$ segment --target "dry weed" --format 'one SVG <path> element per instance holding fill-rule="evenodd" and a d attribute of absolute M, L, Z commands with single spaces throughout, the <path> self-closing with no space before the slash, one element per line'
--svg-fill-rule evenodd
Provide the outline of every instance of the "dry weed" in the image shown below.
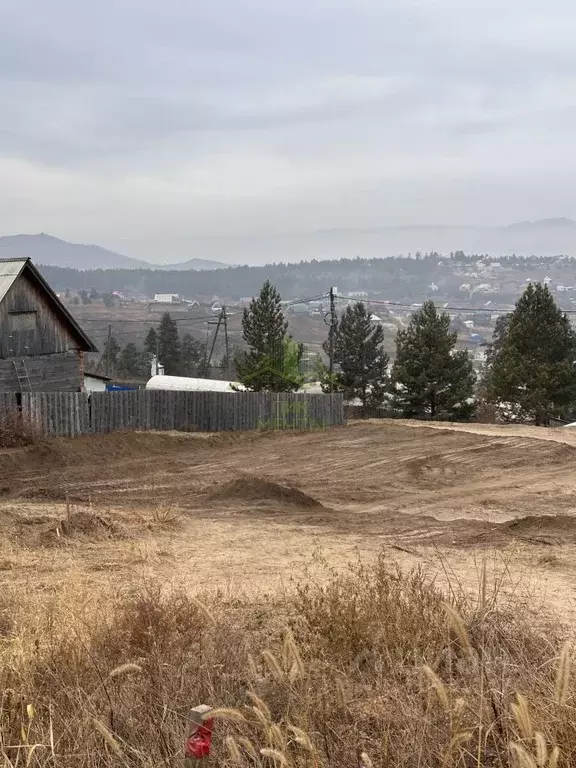
<path fill-rule="evenodd" d="M 90 768 L 180 766 L 189 707 L 206 702 L 216 709 L 215 763 L 224 766 L 303 768 L 481 768 L 561 768 L 576 764 L 576 724 L 572 707 L 576 687 L 570 674 L 571 652 L 553 632 L 540 633 L 526 622 L 521 611 L 500 610 L 496 601 L 450 600 L 419 569 L 404 575 L 380 559 L 374 566 L 352 565 L 345 574 L 332 573 L 325 582 L 301 584 L 294 593 L 259 601 L 213 594 L 196 597 L 155 585 L 129 586 L 101 598 L 89 593 L 73 595 L 73 584 L 63 598 L 34 597 L 17 588 L 0 596 L 0 614 L 10 617 L 10 629 L 0 637 L 0 754 L 6 768 Z"/>
<path fill-rule="evenodd" d="M 41 438 L 39 430 L 15 408 L 12 410 L 3 411 L 0 417 L 0 449 L 20 448 L 32 445 L 40 441 Z"/>

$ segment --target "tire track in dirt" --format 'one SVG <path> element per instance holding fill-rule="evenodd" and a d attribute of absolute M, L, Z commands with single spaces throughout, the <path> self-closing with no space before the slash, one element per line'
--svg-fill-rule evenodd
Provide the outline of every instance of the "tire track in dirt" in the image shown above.
<path fill-rule="evenodd" d="M 65 441 L 0 455 L 3 471 L 0 486 L 0 539 L 8 537 L 0 583 L 16 579 L 48 588 L 68 573 L 81 574 L 91 583 L 150 575 L 196 589 L 202 584 L 271 585 L 300 573 L 318 546 L 331 563 L 342 565 L 357 552 L 371 558 L 382 546 L 406 566 L 422 563 L 441 574 L 449 570 L 466 588 L 475 589 L 479 559 L 498 549 L 510 574 L 528 573 L 560 597 L 576 617 L 576 601 L 569 598 L 575 586 L 576 441 L 536 438 L 523 428 L 501 429 L 379 421 L 358 423 L 320 433 L 217 436 L 117 435 Z M 40 548 L 44 529 L 54 531 L 54 523 L 66 516 L 66 498 L 80 513 L 85 509 L 116 526 L 121 535 L 90 540 L 90 530 L 52 544 L 48 554 Z"/>
<path fill-rule="evenodd" d="M 277 526 L 314 526 L 343 533 L 355 530 L 366 535 L 472 547 L 474 541 L 501 546 L 510 539 L 499 525 L 512 519 L 529 516 L 576 515 L 576 480 L 566 468 L 576 469 L 576 445 L 558 440 L 532 438 L 532 433 L 515 427 L 510 432 L 481 425 L 436 425 L 379 421 L 359 423 L 321 433 L 240 436 L 233 440 L 147 434 L 112 436 L 75 441 L 76 451 L 70 452 L 70 442 L 60 441 L 52 465 L 43 447 L 36 462 L 33 448 L 22 454 L 32 459 L 9 466 L 3 477 L 4 497 L 33 500 L 42 503 L 71 501 L 105 507 L 152 508 L 156 505 L 172 505 L 185 513 L 190 520 L 212 518 L 269 519 Z M 221 494 L 224 483 L 261 483 L 262 498 Z M 317 509 L 291 503 L 271 492 L 272 488 L 294 488 L 317 502 Z M 99 446 L 110 453 L 109 461 L 97 451 Z"/>

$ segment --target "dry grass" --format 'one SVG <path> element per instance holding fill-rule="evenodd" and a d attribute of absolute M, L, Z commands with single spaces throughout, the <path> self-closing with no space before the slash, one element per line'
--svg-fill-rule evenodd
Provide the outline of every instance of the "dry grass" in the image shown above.
<path fill-rule="evenodd" d="M 112 594 L 83 594 L 72 583 L 64 595 L 34 597 L 18 587 L 0 596 L 0 753 L 5 767 L 79 768 L 181 765 L 187 712 L 191 706 L 206 702 L 218 709 L 213 761 L 220 766 L 412 768 L 496 767 L 545 768 L 576 765 L 576 726 L 571 651 L 558 630 L 535 630 L 513 606 L 500 607 L 497 593 L 490 594 L 484 578 L 477 600 L 454 592 L 451 601 L 417 569 L 405 575 L 380 559 L 372 565 L 353 564 L 343 574 L 332 570 L 319 583 L 308 579 L 288 594 L 250 599 L 216 593 L 199 597 L 151 584 L 126 586 Z"/>
<path fill-rule="evenodd" d="M 7 449 L 24 447 L 32 445 L 40 441 L 40 433 L 17 409 L 11 410 L 3 410 L 0 414 L 0 449 Z"/>

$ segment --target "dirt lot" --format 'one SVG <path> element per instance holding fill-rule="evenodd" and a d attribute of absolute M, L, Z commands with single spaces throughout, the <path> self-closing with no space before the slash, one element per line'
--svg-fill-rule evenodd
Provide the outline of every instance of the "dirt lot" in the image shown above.
<path fill-rule="evenodd" d="M 402 565 L 420 564 L 456 588 L 477 589 L 482 562 L 487 562 L 492 585 L 531 596 L 527 610 L 537 611 L 543 603 L 559 611 L 565 620 L 576 625 L 576 432 L 512 427 L 424 425 L 413 422 L 365 422 L 326 432 L 305 434 L 176 435 L 158 434 L 126 434 L 55 442 L 0 454 L 0 583 L 53 591 L 73 577 L 88 585 L 122 584 L 126 579 L 156 577 L 196 587 L 214 585 L 226 589 L 276 589 L 291 582 L 322 557 L 337 567 L 357 555 L 369 559 L 381 548 Z"/>

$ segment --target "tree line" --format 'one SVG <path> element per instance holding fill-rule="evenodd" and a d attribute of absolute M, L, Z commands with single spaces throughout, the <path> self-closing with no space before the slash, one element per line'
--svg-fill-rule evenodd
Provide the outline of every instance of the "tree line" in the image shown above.
<path fill-rule="evenodd" d="M 109 375 L 125 379 L 148 379 L 152 371 L 152 362 L 156 357 L 163 366 L 165 375 L 194 376 L 204 376 L 206 372 L 205 344 L 195 339 L 187 332 L 181 339 L 176 321 L 167 313 L 163 313 L 158 327 L 150 327 L 142 346 L 129 342 L 123 348 L 112 334 L 106 341 L 102 357 L 98 366 L 98 371 L 105 371 Z"/>
<path fill-rule="evenodd" d="M 458 251 L 446 257 L 433 251 L 427 254 L 417 254 L 413 257 L 398 257 L 367 259 L 345 259 L 256 266 L 235 266 L 224 269 L 203 271 L 135 270 L 120 269 L 108 270 L 80 270 L 50 266 L 40 266 L 41 272 L 56 290 L 85 291 L 89 296 L 91 291 L 110 297 L 113 291 L 142 294 L 149 297 L 157 293 L 170 293 L 175 291 L 188 298 L 215 295 L 235 299 L 254 295 L 265 278 L 269 278 L 282 294 L 289 297 L 307 297 L 323 294 L 329 284 L 337 285 L 343 293 L 373 287 L 386 288 L 387 295 L 394 296 L 399 300 L 417 300 L 428 291 L 429 284 L 447 274 L 455 289 L 463 280 L 456 273 L 461 267 L 470 267 L 482 259 L 487 263 L 493 260 L 487 255 L 471 255 Z M 512 256 L 498 259 L 503 266 L 521 269 L 523 274 L 528 270 L 545 270 L 550 264 L 550 259 L 535 257 L 524 258 Z M 554 259 L 554 266 L 565 274 L 565 280 L 569 282 L 576 280 L 576 260 L 568 258 Z"/>
<path fill-rule="evenodd" d="M 498 320 L 488 354 L 485 374 L 478 382 L 466 349 L 456 350 L 457 333 L 451 330 L 451 317 L 429 301 L 413 313 L 407 328 L 396 333 L 396 357 L 392 366 L 384 349 L 384 332 L 380 323 L 374 323 L 370 312 L 362 301 L 349 305 L 332 324 L 323 347 L 325 354 L 332 356 L 333 368 L 318 360 L 317 375 L 325 392 L 342 392 L 348 401 L 358 400 L 366 408 L 385 406 L 403 417 L 445 420 L 468 420 L 473 418 L 479 404 L 489 404 L 503 420 L 533 421 L 538 425 L 548 424 L 551 418 L 571 419 L 576 409 L 576 337 L 566 313 L 558 308 L 547 285 L 529 284 L 511 312 Z M 297 391 L 305 382 L 299 371 L 303 348 L 289 336 L 278 290 L 267 279 L 259 294 L 242 314 L 243 337 L 249 348 L 235 359 L 239 381 L 250 390 Z"/>
<path fill-rule="evenodd" d="M 316 374 L 325 392 L 342 392 L 348 401 L 359 400 L 366 409 L 386 403 L 408 417 L 461 419 L 469 417 L 473 410 L 474 372 L 466 351 L 455 351 L 457 334 L 451 331 L 449 314 L 438 312 L 433 302 L 427 302 L 413 316 L 407 329 L 398 333 L 396 341 L 396 359 L 392 367 L 383 346 L 384 334 L 382 326 L 373 322 L 371 313 L 362 301 L 347 307 L 339 318 L 334 318 L 323 346 L 326 356 L 332 355 L 332 370 L 322 360 L 317 361 Z M 303 348 L 288 335 L 288 325 L 282 314 L 280 293 L 267 279 L 259 294 L 244 311 L 242 320 L 243 336 L 249 349 L 236 358 L 239 382 L 249 390 L 296 391 L 302 387 L 304 378 L 299 371 Z"/>
<path fill-rule="evenodd" d="M 451 329 L 451 317 L 429 300 L 413 313 L 407 328 L 396 333 L 396 355 L 392 366 L 384 347 L 384 331 L 363 302 L 351 303 L 330 325 L 323 347 L 326 358 L 332 356 L 332 366 L 318 358 L 315 372 L 324 392 L 342 392 L 348 401 L 359 401 L 365 409 L 384 406 L 407 418 L 446 420 L 470 420 L 480 406 L 489 405 L 500 419 L 548 424 L 551 418 L 572 420 L 576 413 L 576 336 L 566 313 L 560 310 L 546 284 L 529 284 L 511 312 L 499 318 L 487 354 L 485 375 L 478 382 L 466 349 L 457 350 L 457 332 Z M 306 383 L 301 367 L 304 348 L 288 333 L 288 323 L 283 315 L 280 292 L 266 279 L 258 295 L 242 313 L 242 333 L 246 348 L 236 353 L 233 359 L 219 363 L 235 373 L 235 377 L 247 390 L 298 391 Z M 157 328 L 151 327 L 141 348 L 132 342 L 122 348 L 113 335 L 107 340 L 102 360 L 106 371 L 124 378 L 149 378 L 153 357 L 157 357 L 167 375 L 207 377 L 206 346 L 187 333 L 180 339 L 177 322 L 164 312 Z"/>

